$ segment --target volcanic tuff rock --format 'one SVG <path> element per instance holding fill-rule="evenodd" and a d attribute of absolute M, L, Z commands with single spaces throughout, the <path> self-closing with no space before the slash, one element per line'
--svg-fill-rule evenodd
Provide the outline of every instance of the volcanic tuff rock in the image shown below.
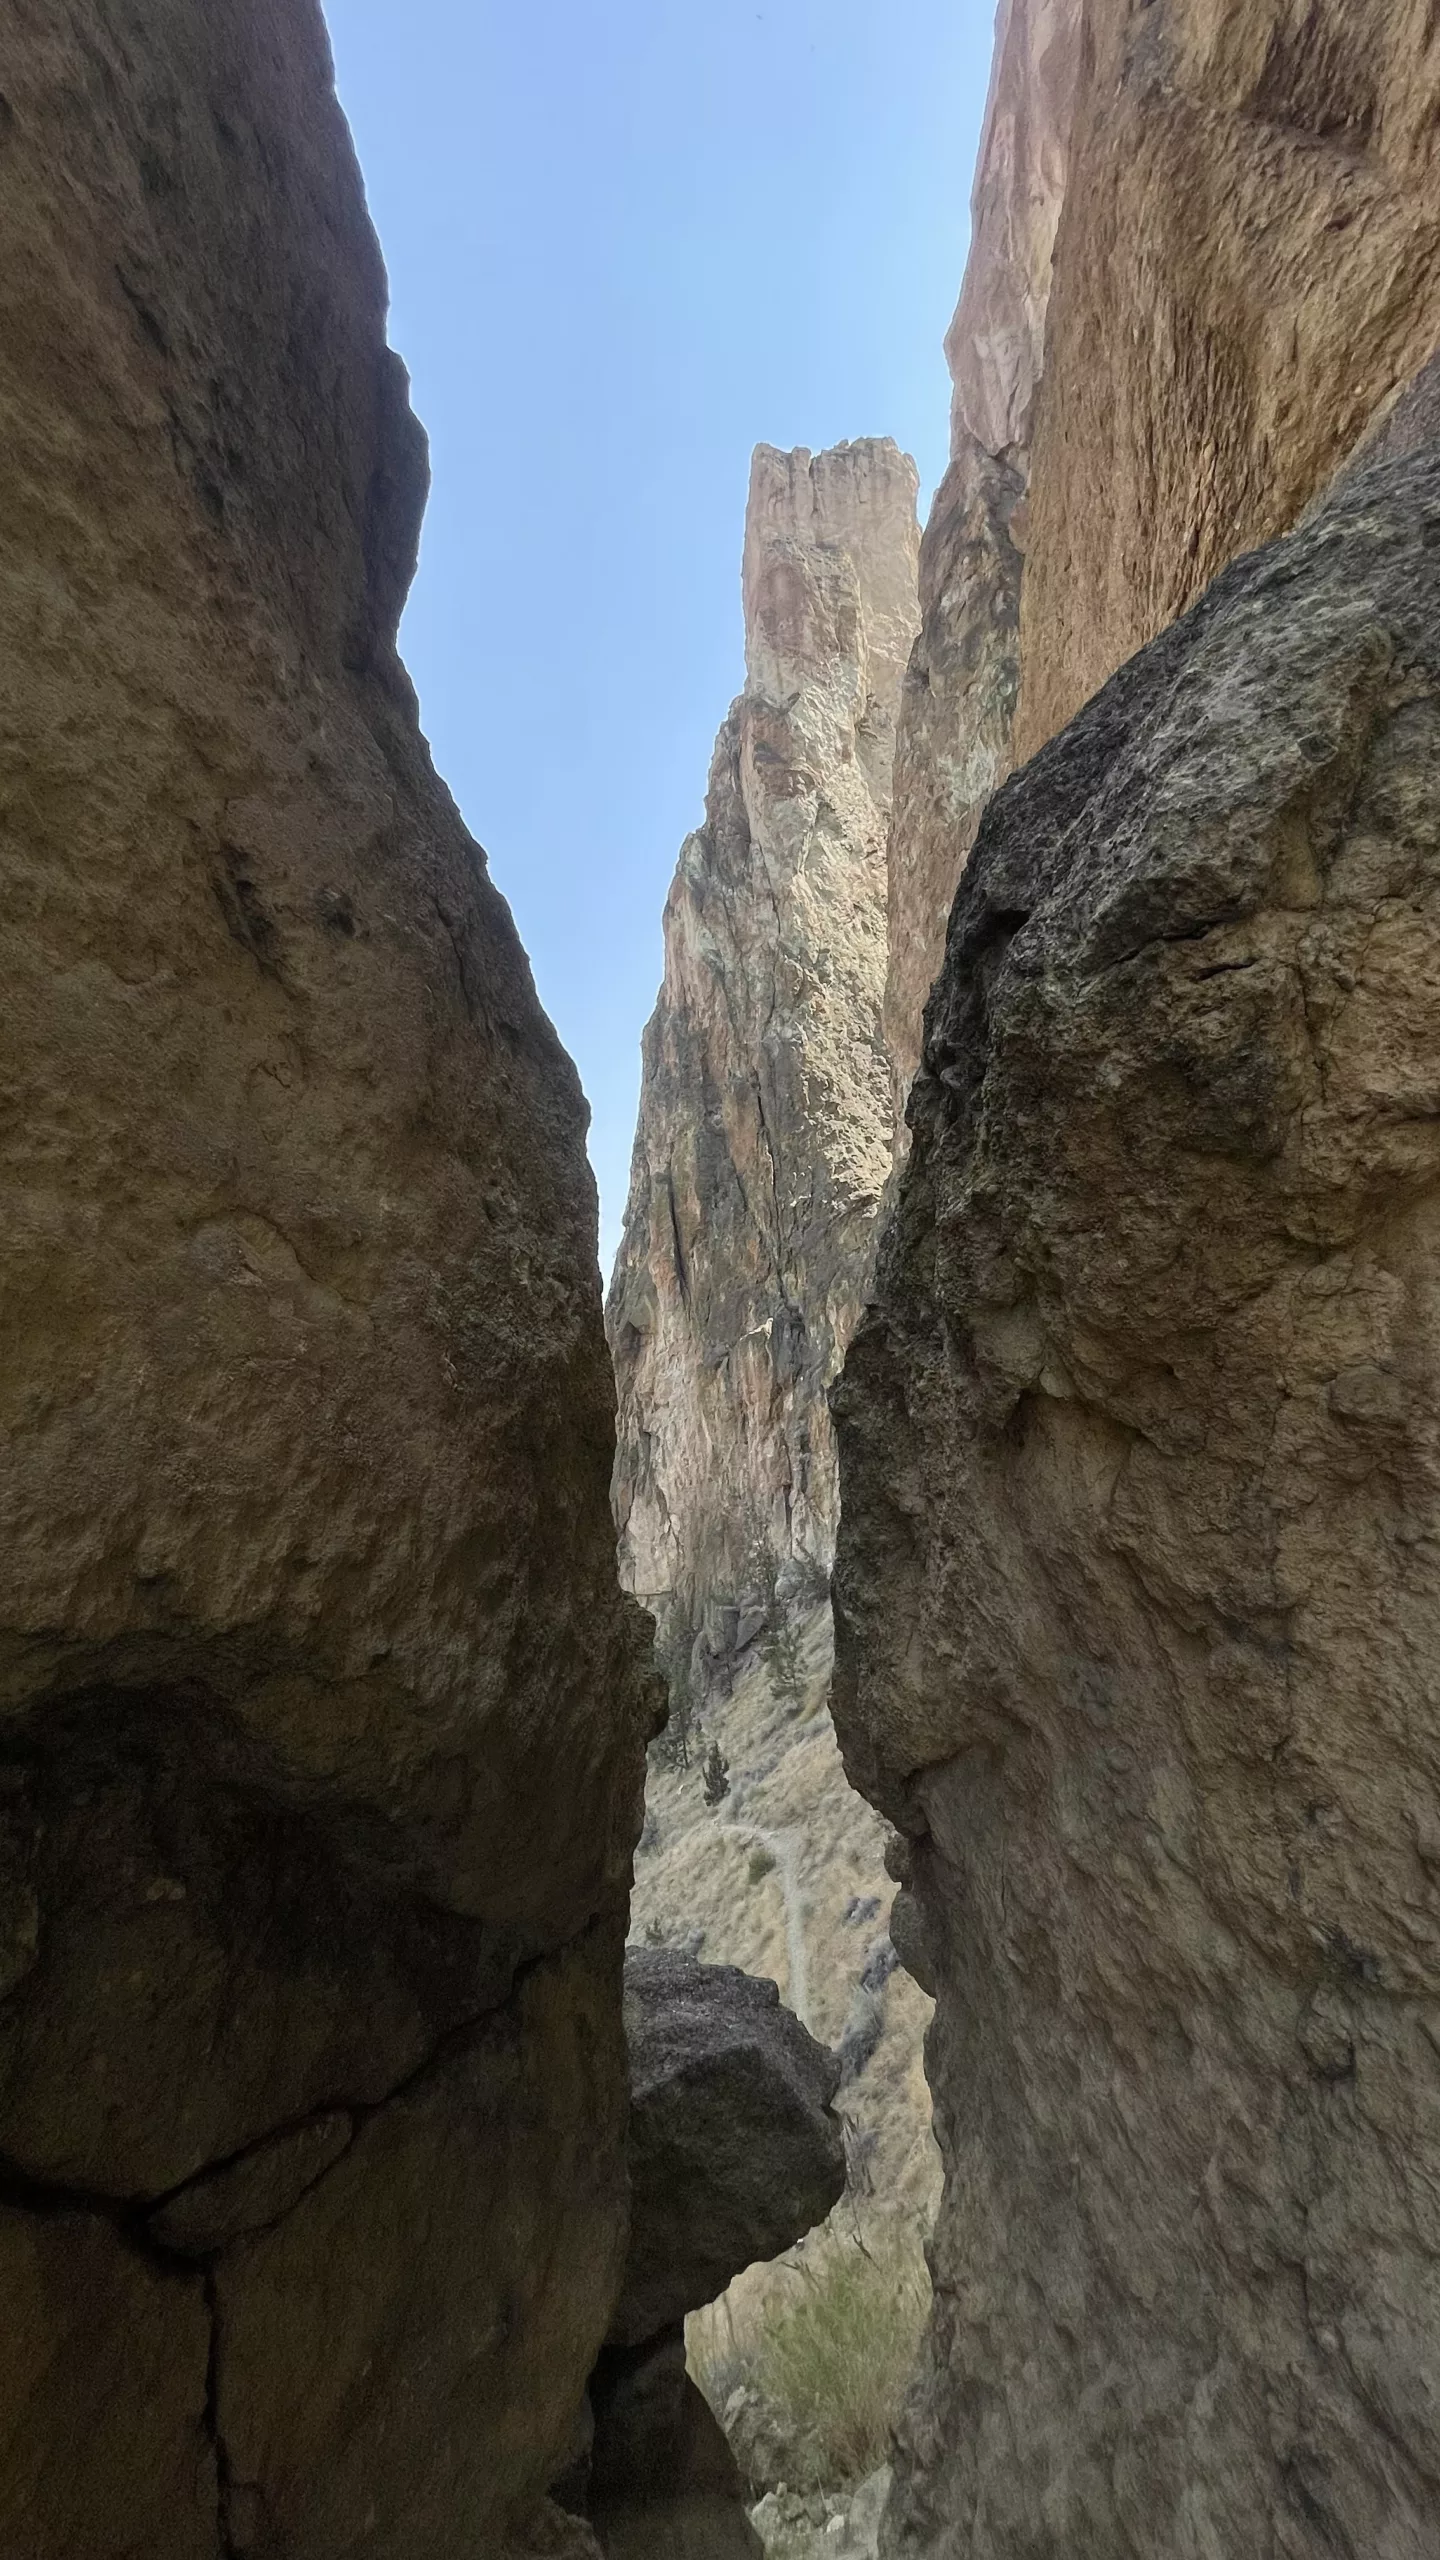
<path fill-rule="evenodd" d="M 1440 32 L 1428 0 L 1086 0 L 1004 0 L 975 197 L 974 247 L 949 348 L 955 375 L 954 457 L 922 546 L 923 629 L 902 705 L 890 878 L 890 975 L 884 1015 L 901 1095 L 915 1060 L 921 1007 L 941 956 L 945 918 L 986 794 L 1239 552 L 1289 528 L 1440 337 Z"/>
<path fill-rule="evenodd" d="M 899 717 L 887 883 L 888 947 L 883 1024 L 892 1062 L 897 1133 L 918 1055 L 921 1012 L 940 961 L 950 901 L 984 803 L 1008 768 L 1018 679 L 1017 651 L 1030 444 L 1042 367 L 1054 243 L 1062 203 L 1079 55 L 1080 0 L 1000 0 L 992 75 L 972 197 L 972 247 L 958 308 L 945 344 L 953 379 L 950 467 L 935 497 L 920 551 L 921 628 L 905 678 Z"/>
<path fill-rule="evenodd" d="M 1440 2245 L 1440 1729 L 1431 1670 L 1440 1640 L 1440 1380 L 1434 1276 L 1440 1252 L 1440 454 L 1362 471 L 1288 541 L 1237 564 L 994 799 L 961 888 L 912 1104 L 914 1144 L 868 1317 L 838 1393 L 843 1477 L 837 1714 L 850 1767 L 908 1834 L 910 1945 L 939 1995 L 930 2052 L 946 2166 L 928 2366 L 910 2416 L 887 2547 L 934 2556 L 1351 2554 L 1413 2560 L 1434 2548 Z"/>
<path fill-rule="evenodd" d="M 828 2213 L 846 2182 L 841 2127 L 829 2110 L 839 2074 L 836 2062 L 780 2004 L 775 1984 L 659 1950 L 631 1949 L 625 1970 L 625 2015 L 632 2101 L 628 2145 L 632 2205 L 629 2256 L 610 2337 L 589 2381 L 587 2420 L 555 2489 L 556 2498 L 587 2516 L 612 2560 L 757 2560 L 762 2546 L 746 2520 L 742 2477 L 718 2421 L 686 2368 L 685 2313 L 713 2300 L 745 2266 L 788 2249 Z"/>
<path fill-rule="evenodd" d="M 891 442 L 872 439 L 816 455 L 757 450 L 750 489 L 744 567 L 747 683 L 716 744 L 704 826 L 685 844 L 665 912 L 665 984 L 645 1036 L 641 1102 L 624 1236 L 607 1309 L 621 1396 L 615 1491 L 629 1587 L 686 1633 L 710 1619 L 717 1651 L 734 1635 L 715 1630 L 714 1611 L 768 1575 L 829 1567 L 835 1528 L 834 1454 L 825 1395 L 863 1301 L 875 1211 L 890 1165 L 890 1077 L 879 1024 L 885 972 L 885 852 L 897 694 L 915 628 L 915 470 Z"/>
<path fill-rule="evenodd" d="M 5 957 L 0 1703 L 0 2548 L 37 2560 L 406 2554 L 500 2549 L 553 2469 L 613 2303 L 625 2238 L 620 1942 L 648 1699 L 615 1585 L 607 1496 L 611 1416 L 579 1089 L 538 1007 L 509 919 L 426 756 L 393 642 L 426 488 L 423 444 L 384 333 L 384 284 L 313 0 L 2 0 L 0 436 Z"/>
<path fill-rule="evenodd" d="M 612 2343 L 629 2346 L 648 2338 L 714 2298 L 751 2262 L 776 2256 L 824 2218 L 844 2190 L 842 2131 L 830 2108 L 840 2076 L 837 2062 L 780 2003 L 776 1986 L 729 1967 L 700 1965 L 669 1950 L 631 1948 L 625 1967 L 625 2017 L 630 2059 L 632 2227 L 623 2291 L 612 2326 Z"/>
<path fill-rule="evenodd" d="M 635 2350 L 608 2350 L 591 2387 L 596 2416 L 588 2508 L 608 2560 L 761 2560 L 762 2544 L 746 2517 L 744 2484 L 723 2430 L 687 2369 L 684 2324 L 678 2324 Z"/>

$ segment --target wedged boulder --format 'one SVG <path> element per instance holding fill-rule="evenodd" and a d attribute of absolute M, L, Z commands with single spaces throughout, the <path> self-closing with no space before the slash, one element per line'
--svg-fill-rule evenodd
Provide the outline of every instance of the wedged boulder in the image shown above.
<path fill-rule="evenodd" d="M 717 2297 L 747 2265 L 777 2256 L 824 2218 L 845 2190 L 842 2128 L 830 2109 L 839 2081 L 839 2064 L 781 2004 L 776 1986 L 730 1967 L 706 1966 L 668 1950 L 632 1949 L 626 1957 L 624 2013 L 630 2064 L 631 2237 L 623 2289 L 610 2332 L 611 2345 L 637 2345 Z"/>

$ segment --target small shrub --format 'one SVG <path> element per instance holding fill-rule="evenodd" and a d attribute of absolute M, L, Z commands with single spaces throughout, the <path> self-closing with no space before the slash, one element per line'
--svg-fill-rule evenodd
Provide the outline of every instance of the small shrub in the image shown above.
<path fill-rule="evenodd" d="M 747 1867 L 748 1882 L 752 1886 L 758 1885 L 774 1870 L 776 1862 L 772 1853 L 762 1846 L 757 1846 L 751 1853 Z"/>
<path fill-rule="evenodd" d="M 744 2417 L 734 2430 L 737 2451 L 758 2492 L 782 2478 L 794 2488 L 833 2488 L 865 2479 L 889 2459 L 891 2436 L 918 2354 L 931 2295 L 918 2236 L 909 2230 L 869 2243 L 833 2230 L 792 2269 L 793 2294 L 782 2302 L 770 2294 L 760 2318 L 737 2334 L 733 2319 L 723 2335 L 713 2322 L 692 2325 L 698 2379 L 721 2414 L 744 2382 Z"/>
<path fill-rule="evenodd" d="M 703 1789 L 706 1804 L 713 1809 L 718 1808 L 730 1792 L 729 1765 L 718 1744 L 712 1742 L 706 1756 L 703 1771 Z"/>
<path fill-rule="evenodd" d="M 689 1768 L 692 1748 L 696 1744 L 700 1699 L 693 1658 L 694 1635 L 684 1618 L 675 1612 L 655 1638 L 655 1660 L 666 1686 L 669 1713 L 667 1723 L 651 1747 L 654 1758 L 661 1767 L 677 1772 Z"/>

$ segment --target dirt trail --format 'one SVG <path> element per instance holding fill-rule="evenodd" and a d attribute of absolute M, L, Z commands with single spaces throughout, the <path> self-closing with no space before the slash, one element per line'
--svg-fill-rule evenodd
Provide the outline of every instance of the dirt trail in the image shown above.
<path fill-rule="evenodd" d="M 810 2025 L 809 2006 L 808 1955 L 804 1922 L 804 1905 L 798 1863 L 804 1836 L 797 1830 L 772 1830 L 733 1816 L 723 1816 L 722 1828 L 767 1850 L 775 1860 L 785 1908 L 788 1976 L 788 2005 L 806 2027 Z"/>

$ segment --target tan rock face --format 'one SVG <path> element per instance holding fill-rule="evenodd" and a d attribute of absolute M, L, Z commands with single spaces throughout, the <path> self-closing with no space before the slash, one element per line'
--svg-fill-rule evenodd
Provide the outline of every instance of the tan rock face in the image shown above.
<path fill-rule="evenodd" d="M 1415 2560 L 1433 2541 L 1437 2435 L 1440 1906 L 1440 1744 L 1430 1668 L 1438 1640 L 1435 987 L 1440 983 L 1440 465 L 1433 452 L 1360 473 L 1290 541 L 1238 564 L 995 798 L 962 885 L 912 1106 L 914 1143 L 877 1287 L 838 1395 L 843 1480 L 837 1715 L 850 1769 L 909 1835 L 908 1949 L 939 1996 L 929 2058 L 946 2169 L 929 2359 L 909 2419 L 887 2547 L 931 2556 L 1353 2554 Z"/>
<path fill-rule="evenodd" d="M 951 468 L 936 495 L 920 552 L 921 628 L 902 693 L 888 872 L 888 957 L 884 1020 L 893 1067 L 897 1139 L 903 1144 L 903 1106 L 919 1056 L 921 1014 L 942 957 L 949 907 L 985 801 L 1009 768 L 1018 682 L 1019 623 L 1031 443 L 1043 365 L 1054 243 L 1063 201 L 1080 56 L 1080 0 L 1000 0 L 990 89 L 972 196 L 972 246 L 961 297 L 946 343 L 953 379 Z"/>
<path fill-rule="evenodd" d="M 902 706 L 890 875 L 890 974 L 884 1013 L 901 1102 L 918 1054 L 920 1011 L 943 952 L 945 919 L 986 795 L 1238 554 L 1294 525 L 1386 403 L 1440 342 L 1440 80 L 1428 0 L 1091 0 L 1082 15 L 1078 0 L 1005 0 L 975 189 L 973 250 L 948 348 L 955 379 L 953 468 L 938 494 L 922 551 L 923 628 Z"/>
<path fill-rule="evenodd" d="M 1229 559 L 1291 525 L 1363 433 L 1377 405 L 1429 357 L 1440 337 L 1440 35 L 1427 0 L 1171 0 L 1136 13 L 1125 0 L 1102 0 L 1089 14 L 1038 411 L 1023 608 L 1017 759 L 1030 754 L 1132 652 L 1165 626 Z"/>
<path fill-rule="evenodd" d="M 815 456 L 757 451 L 744 546 L 747 684 L 717 742 L 704 826 L 686 842 L 666 909 L 664 987 L 645 1038 L 641 1106 L 625 1231 L 607 1312 L 620 1389 L 620 1447 L 614 1492 L 629 1587 L 698 1628 L 710 1603 L 739 1594 L 756 1538 L 782 1568 L 829 1565 L 835 1526 L 834 1452 L 825 1395 L 862 1302 L 874 1216 L 890 1162 L 890 1080 L 880 1021 L 885 969 L 885 848 L 898 691 L 915 624 L 915 471 L 893 444 L 869 440 Z"/>
<path fill-rule="evenodd" d="M 80 2530 L 121 2498 L 108 2447 L 127 2436 L 138 2476 L 162 2475 L 203 2416 L 217 2480 L 194 2549 L 324 2555 L 356 2547 L 383 2438 L 388 2485 L 366 2548 L 420 2556 L 496 2546 L 546 2477 L 606 2320 L 621 2247 L 619 1944 L 645 1710 L 615 1580 L 607 1498 L 611 1417 L 579 1089 L 536 1002 L 508 917 L 426 756 L 393 644 L 426 485 L 422 443 L 384 337 L 384 282 L 311 0 L 191 7 L 8 0 L 0 134 L 3 669 L 0 691 L 5 930 L 0 1546 L 0 2156 L 22 2202 L 80 2198 L 136 2252 L 103 2279 L 113 2351 L 65 2369 L 36 2337 L 26 2440 L 64 2425 L 71 2454 L 0 2478 L 34 2560 L 162 2544 L 145 2519 Z M 475 2266 L 543 2197 L 548 2246 L 521 2255 L 492 2314 L 476 2309 Z M 163 2199 L 209 2271 L 150 2284 L 142 2216 Z M 187 2216 L 175 2191 L 251 2154 L 261 2166 Z M 321 2357 L 353 2386 L 319 2403 L 293 2382 Z M 285 2302 L 283 2354 L 263 2326 L 262 2272 Z M 474 2155 L 485 2174 L 434 2176 L 424 2160 Z M 337 2135 L 307 2162 L 293 2136 L 316 2120 Z"/>

